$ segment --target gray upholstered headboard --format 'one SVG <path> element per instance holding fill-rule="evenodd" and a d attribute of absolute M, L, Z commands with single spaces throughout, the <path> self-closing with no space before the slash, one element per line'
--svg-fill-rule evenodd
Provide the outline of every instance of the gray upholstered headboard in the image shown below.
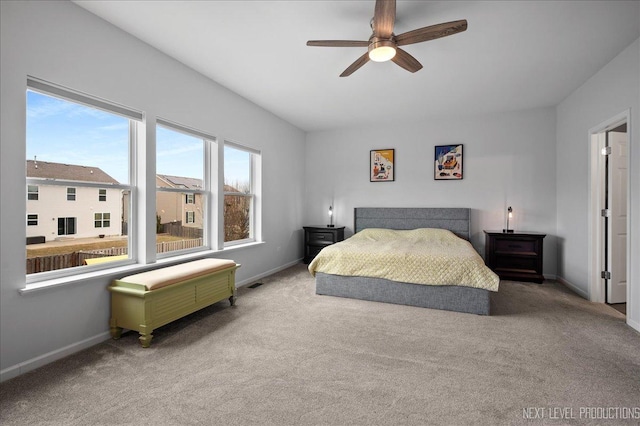
<path fill-rule="evenodd" d="M 470 208 L 354 208 L 354 232 L 358 232 L 367 228 L 376 228 L 397 229 L 436 228 L 447 229 L 466 240 L 470 239 Z"/>

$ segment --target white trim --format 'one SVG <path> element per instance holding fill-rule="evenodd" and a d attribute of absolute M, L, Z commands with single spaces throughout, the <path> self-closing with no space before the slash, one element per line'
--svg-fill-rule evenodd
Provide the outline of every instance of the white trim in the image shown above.
<path fill-rule="evenodd" d="M 0 382 L 3 382 L 53 362 L 110 339 L 110 332 L 107 331 L 84 340 L 72 344 L 20 363 L 0 371 Z"/>
<path fill-rule="evenodd" d="M 562 277 L 558 276 L 556 279 L 557 282 L 567 287 L 572 291 L 587 300 L 589 300 L 589 296 L 588 292 L 585 291 L 574 284 L 568 281 Z"/>
<path fill-rule="evenodd" d="M 246 151 L 253 154 L 261 155 L 261 151 L 236 142 L 231 141 L 227 139 L 224 139 L 224 145 L 229 146 L 235 149 Z"/>
<path fill-rule="evenodd" d="M 181 133 L 187 136 L 205 139 L 214 143 L 217 143 L 217 137 L 201 131 L 195 129 L 191 127 L 185 126 L 156 116 L 156 124 L 161 127 Z"/>
<path fill-rule="evenodd" d="M 603 166 L 602 157 L 599 152 L 602 147 L 602 140 L 598 140 L 600 135 L 626 122 L 628 143 L 627 168 L 630 169 L 631 125 L 631 109 L 626 110 L 590 129 L 587 138 L 589 145 L 589 183 L 588 204 L 589 208 L 588 215 L 588 239 L 589 243 L 588 252 L 588 300 L 600 303 L 605 303 L 605 292 L 600 275 L 603 255 L 601 251 L 603 235 L 602 222 L 598 213 L 602 208 L 600 197 L 605 193 L 602 183 L 599 178 Z M 630 257 L 631 249 L 631 238 L 627 238 L 626 254 L 627 258 L 627 277 L 630 277 L 631 267 Z M 627 232 L 631 232 L 631 204 L 627 201 Z M 630 285 L 634 284 L 628 281 L 627 286 L 627 303 L 631 301 Z M 627 185 L 627 200 L 631 200 L 631 185 Z"/>
<path fill-rule="evenodd" d="M 267 276 L 269 276 L 281 271 L 289 268 L 297 264 L 301 263 L 303 259 L 299 257 L 299 259 L 293 261 L 272 269 L 249 278 L 243 280 L 236 283 L 236 287 L 242 287 L 255 282 Z"/>
<path fill-rule="evenodd" d="M 53 96 L 111 113 L 133 120 L 140 121 L 143 119 L 143 113 L 128 107 L 74 90 L 31 76 L 27 76 L 27 87 L 31 90 L 49 96 Z"/>

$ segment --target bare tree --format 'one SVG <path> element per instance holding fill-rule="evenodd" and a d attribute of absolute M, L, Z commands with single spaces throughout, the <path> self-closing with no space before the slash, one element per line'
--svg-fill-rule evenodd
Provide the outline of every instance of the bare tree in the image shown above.
<path fill-rule="evenodd" d="M 240 195 L 228 194 L 224 196 L 224 224 L 225 242 L 239 240 L 249 238 L 250 232 L 250 219 L 251 197 Z M 225 182 L 224 189 L 225 193 L 248 194 L 249 190 L 248 184 L 242 185 L 236 182 L 235 185 L 229 185 Z"/>

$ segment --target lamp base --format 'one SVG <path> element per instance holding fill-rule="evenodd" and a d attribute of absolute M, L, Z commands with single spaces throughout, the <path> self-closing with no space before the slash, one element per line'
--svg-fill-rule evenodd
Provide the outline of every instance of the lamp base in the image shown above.
<path fill-rule="evenodd" d="M 332 228 L 336 226 L 332 224 L 328 224 L 330 225 L 327 225 L 327 227 Z"/>
<path fill-rule="evenodd" d="M 503 229 L 503 233 L 514 233 L 514 230 L 512 229 Z"/>

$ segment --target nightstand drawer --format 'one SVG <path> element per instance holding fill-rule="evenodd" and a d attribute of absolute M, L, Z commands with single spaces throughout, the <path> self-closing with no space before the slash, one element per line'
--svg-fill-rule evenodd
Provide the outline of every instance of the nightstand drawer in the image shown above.
<path fill-rule="evenodd" d="M 309 232 L 308 237 L 308 244 L 328 244 L 336 242 L 335 240 L 336 234 L 332 232 L 319 232 Z"/>
<path fill-rule="evenodd" d="M 496 252 L 514 252 L 521 253 L 523 252 L 536 253 L 536 241 L 530 240 L 524 240 L 502 239 L 497 238 L 495 241 L 495 248 Z"/>
<path fill-rule="evenodd" d="M 536 273 L 537 265 L 538 261 L 537 257 L 528 257 L 506 256 L 501 256 L 497 255 L 495 258 L 494 269 L 497 271 L 506 271 L 511 270 L 526 271 L 532 273 Z"/>

